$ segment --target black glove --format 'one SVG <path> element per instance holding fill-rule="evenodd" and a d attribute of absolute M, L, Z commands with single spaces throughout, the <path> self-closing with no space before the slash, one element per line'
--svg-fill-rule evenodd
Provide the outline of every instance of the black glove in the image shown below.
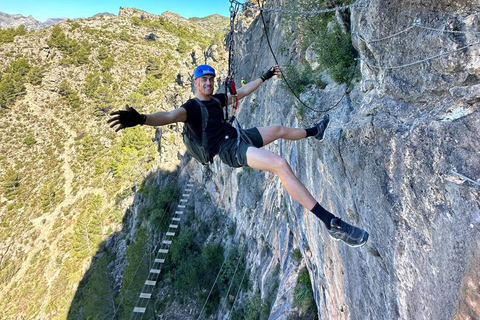
<path fill-rule="evenodd" d="M 261 77 L 261 78 L 264 82 L 269 79 L 273 77 L 275 73 L 275 69 L 276 68 L 272 67 L 266 71 Z"/>
<path fill-rule="evenodd" d="M 121 110 L 119 112 L 119 120 L 123 128 L 132 127 L 138 125 L 142 125 L 145 123 L 146 119 L 146 115 L 140 114 L 132 107 L 129 111 Z"/>

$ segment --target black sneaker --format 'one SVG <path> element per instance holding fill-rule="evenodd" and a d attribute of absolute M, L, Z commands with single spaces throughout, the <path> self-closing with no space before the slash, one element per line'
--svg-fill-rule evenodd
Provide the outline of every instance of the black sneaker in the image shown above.
<path fill-rule="evenodd" d="M 336 241 L 341 240 L 345 242 L 348 245 L 352 247 L 358 247 L 363 246 L 367 241 L 370 235 L 366 231 L 360 228 L 351 225 L 345 222 L 338 218 L 331 219 L 331 229 L 328 230 L 329 235 Z"/>
<path fill-rule="evenodd" d="M 314 137 L 320 141 L 320 142 L 323 141 L 325 133 L 326 128 L 327 129 L 330 119 L 330 118 L 329 114 L 326 114 L 321 121 L 317 124 L 318 132 Z"/>

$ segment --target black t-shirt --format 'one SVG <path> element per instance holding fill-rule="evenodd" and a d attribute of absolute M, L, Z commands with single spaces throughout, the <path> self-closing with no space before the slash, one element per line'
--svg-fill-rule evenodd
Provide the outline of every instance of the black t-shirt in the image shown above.
<path fill-rule="evenodd" d="M 225 93 L 212 95 L 222 103 L 221 107 L 214 99 L 207 101 L 202 101 L 206 108 L 208 113 L 208 120 L 206 130 L 206 136 L 207 136 L 209 152 L 214 154 L 218 154 L 220 145 L 224 141 L 226 136 L 230 138 L 236 138 L 237 134 L 236 129 L 224 120 L 224 112 L 223 108 L 226 104 L 225 97 Z M 186 108 L 187 114 L 187 118 L 185 122 L 189 124 L 198 138 L 202 140 L 202 130 L 201 109 L 197 102 L 193 99 L 190 99 L 180 107 Z"/>

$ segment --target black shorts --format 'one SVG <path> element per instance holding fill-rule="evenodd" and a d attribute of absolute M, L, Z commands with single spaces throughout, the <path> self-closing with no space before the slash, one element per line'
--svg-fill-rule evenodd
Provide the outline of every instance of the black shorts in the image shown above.
<path fill-rule="evenodd" d="M 218 154 L 223 163 L 227 164 L 228 166 L 236 168 L 239 167 L 248 166 L 247 161 L 247 157 L 246 155 L 248 147 L 253 146 L 259 148 L 263 147 L 263 140 L 261 135 L 257 128 L 252 128 L 243 131 L 250 139 L 252 143 L 247 142 L 246 139 L 241 139 L 239 145 L 237 139 L 238 138 L 226 138 L 224 143 L 220 146 L 220 151 Z"/>

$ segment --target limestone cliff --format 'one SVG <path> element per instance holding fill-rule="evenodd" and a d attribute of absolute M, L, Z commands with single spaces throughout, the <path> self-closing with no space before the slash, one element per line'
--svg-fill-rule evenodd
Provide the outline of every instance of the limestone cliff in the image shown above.
<path fill-rule="evenodd" d="M 479 180 L 480 176 L 480 81 L 478 1 L 398 1 L 370 0 L 360 2 L 351 8 L 352 37 L 360 58 L 361 78 L 354 88 L 330 113 L 332 120 L 323 143 L 308 139 L 297 142 L 280 141 L 265 148 L 285 157 L 299 177 L 322 205 L 340 217 L 370 231 L 370 239 L 366 247 L 354 248 L 332 241 L 318 219 L 291 200 L 273 174 L 243 169 L 229 169 L 218 160 L 210 167 L 214 174 L 207 175 L 208 169 L 197 166 L 187 169 L 206 190 L 211 190 L 237 224 L 237 237 L 244 233 L 253 280 L 265 297 L 268 293 L 269 277 L 278 261 L 280 265 L 280 285 L 270 319 L 287 319 L 292 310 L 293 280 L 298 269 L 290 257 L 292 249 L 299 248 L 311 276 L 319 319 L 479 319 L 480 278 L 478 267 L 480 260 L 480 186 L 464 179 L 454 172 Z M 239 118 L 244 127 L 276 125 L 307 127 L 317 122 L 323 113 L 307 110 L 303 119 L 297 118 L 295 108 L 298 103 L 282 84 L 282 79 L 273 79 L 243 101 Z M 236 40 L 235 63 L 238 75 L 251 80 L 275 63 L 267 46 L 258 10 L 248 9 L 244 13 Z M 330 109 L 341 99 L 347 87 L 330 82 L 325 89 L 313 87 L 301 96 L 313 107 L 322 111 Z M 288 31 L 288 17 L 279 13 L 264 12 L 272 46 L 277 55 Z M 267 8 L 287 6 L 286 0 L 266 1 Z M 279 55 L 281 65 L 304 57 Z"/>

